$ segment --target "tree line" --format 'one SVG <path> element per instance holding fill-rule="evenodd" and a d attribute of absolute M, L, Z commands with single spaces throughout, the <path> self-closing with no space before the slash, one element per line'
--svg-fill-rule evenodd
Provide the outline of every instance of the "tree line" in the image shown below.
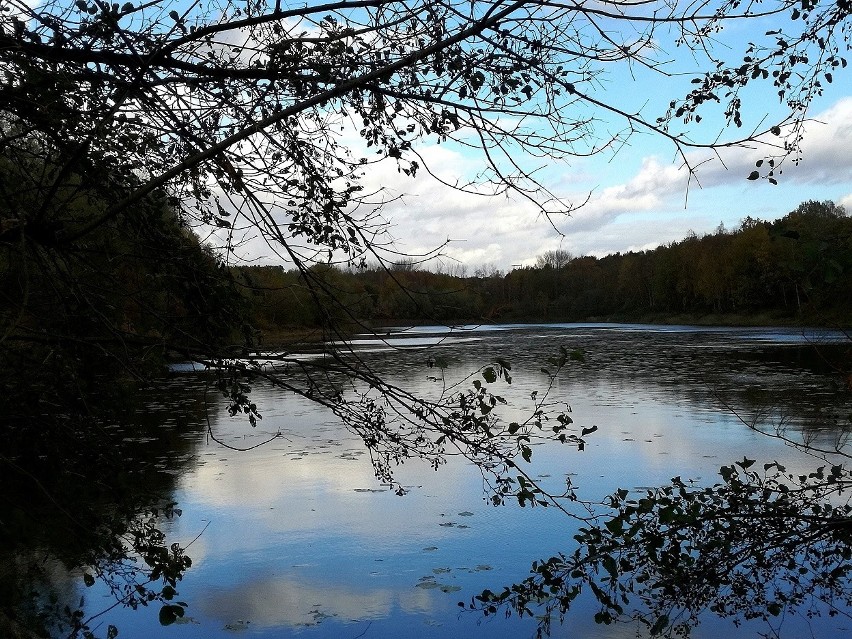
<path fill-rule="evenodd" d="M 571 260 L 563 266 L 515 271 L 505 277 L 457 278 L 389 265 L 389 231 L 380 207 L 388 195 L 370 191 L 365 176 L 380 164 L 410 176 L 433 173 L 422 150 L 450 140 L 476 150 L 483 164 L 474 187 L 526 199 L 553 222 L 574 208 L 535 180 L 536 165 L 599 153 L 627 145 L 634 133 L 648 132 L 667 142 L 691 173 L 690 151 L 759 147 L 765 155 L 748 178 L 774 182 L 783 162 L 797 160 L 809 106 L 847 65 L 849 2 L 780 0 L 760 8 L 734 0 L 660 7 L 655 3 L 585 3 L 435 0 L 310 3 L 153 1 L 124 3 L 5 0 L 0 6 L 0 354 L 1 433 L 0 483 L 7 487 L 0 530 L 1 564 L 15 567 L 10 582 L 41 565 L 22 550 L 44 546 L 26 533 L 42 522 L 41 507 L 57 507 L 92 554 L 76 565 L 93 567 L 100 580 L 141 553 L 146 565 L 121 574 L 127 591 L 114 590 L 117 603 L 161 602 L 161 621 L 175 619 L 175 582 L 187 565 L 179 551 L 170 553 L 156 524 L 137 537 L 131 525 L 146 507 L 109 522 L 88 498 L 69 511 L 59 501 L 81 479 L 97 484 L 125 457 L 111 430 L 136 418 L 122 391 L 163 381 L 168 359 L 204 361 L 233 413 L 256 414 L 249 387 L 261 379 L 326 406 L 365 443 L 379 481 L 392 482 L 395 465 L 417 457 L 436 467 L 457 454 L 481 468 L 495 498 L 569 500 L 544 494 L 527 472 L 531 437 L 581 445 L 584 434 L 558 415 L 559 428 L 543 430 L 542 401 L 525 421 L 504 423 L 490 389 L 509 369 L 497 360 L 470 374 L 471 388 L 433 401 L 390 383 L 337 340 L 322 360 L 291 360 L 273 372 L 252 356 L 256 332 L 317 326 L 337 338 L 356 320 L 442 321 L 576 318 L 607 312 L 664 312 L 665 304 L 706 305 L 724 311 L 755 299 L 723 272 L 689 288 L 662 276 L 665 252 Z M 849 271 L 843 243 L 792 227 L 769 237 L 793 247 L 781 285 L 760 284 L 790 315 L 844 299 L 832 293 Z M 676 75 L 665 105 L 636 109 L 599 91 L 601 73 L 643 67 L 649 77 L 671 77 L 668 64 L 678 50 L 695 62 L 693 73 Z M 255 232 L 296 270 L 237 267 L 227 263 L 245 232 Z M 6 595 L 0 608 L 0 635 L 45 627 Z M 778 27 L 746 45 L 727 26 L 762 20 Z M 352 268 L 374 259 L 387 266 L 347 273 L 323 264 L 326 254 L 341 255 Z M 609 294 L 621 270 L 604 271 L 604 265 L 631 258 L 639 265 L 624 267 L 627 298 Z M 80 611 L 67 611 L 65 636 L 94 637 Z M 209 252 L 190 232 L 219 228 L 220 254 Z M 780 98 L 781 113 L 763 113 L 767 92 Z M 742 120 L 750 101 L 760 106 L 757 123 Z M 88 450 L 69 455 L 66 441 L 86 442 Z M 728 245 L 727 233 L 695 241 Z M 354 393 L 345 397 L 338 389 L 342 378 Z M 339 135 L 350 124 L 358 135 Z"/>
<path fill-rule="evenodd" d="M 852 307 L 852 220 L 841 206 L 829 201 L 806 201 L 774 223 L 748 217 L 733 231 L 720 226 L 714 232 L 700 237 L 693 233 L 684 239 L 649 250 L 613 254 L 600 258 L 592 256 L 572 257 L 566 250 L 542 253 L 535 266 L 469 277 L 420 269 L 408 262 L 382 267 L 343 270 L 331 265 L 315 265 L 309 275 L 321 284 L 322 293 L 341 302 L 338 306 L 319 304 L 304 283 L 305 274 L 271 266 L 239 266 L 233 278 L 238 282 L 257 326 L 274 334 L 288 327 L 320 327 L 328 321 L 415 322 L 577 321 L 595 319 L 668 321 L 680 319 L 724 322 L 728 320 L 806 321 L 843 323 Z"/>

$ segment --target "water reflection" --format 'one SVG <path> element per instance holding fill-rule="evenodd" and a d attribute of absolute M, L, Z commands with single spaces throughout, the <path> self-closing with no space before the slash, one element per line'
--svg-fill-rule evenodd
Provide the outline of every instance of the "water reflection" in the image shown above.
<path fill-rule="evenodd" d="M 80 629 L 85 602 L 101 604 L 99 596 L 91 597 L 83 576 L 101 575 L 101 588 L 112 591 L 108 605 L 125 596 L 124 586 L 132 588 L 141 575 L 126 552 L 133 545 L 138 549 L 163 545 L 158 533 L 169 526 L 161 514 L 167 511 L 179 476 L 194 466 L 194 449 L 203 431 L 205 404 L 196 384 L 181 384 L 181 396 L 170 395 L 167 388 L 133 389 L 112 385 L 104 392 L 102 419 L 47 414 L 31 422 L 20 419 L 4 429 L 3 453 L 0 457 L 0 496 L 3 508 L 0 518 L 0 629 L 14 635 L 23 626 L 64 637 Z"/>
<path fill-rule="evenodd" d="M 472 613 L 461 614 L 456 603 L 487 587 L 495 588 L 526 576 L 530 561 L 570 548 L 577 524 L 552 510 L 490 507 L 484 500 L 479 470 L 457 460 L 436 471 L 416 461 L 398 469 L 398 478 L 410 491 L 400 498 L 377 482 L 362 443 L 341 428 L 330 413 L 302 399 L 259 384 L 254 395 L 263 416 L 256 429 L 228 416 L 223 400 L 206 394 L 207 412 L 197 401 L 185 410 L 186 395 L 204 398 L 204 379 L 185 374 L 148 404 L 150 424 L 118 439 L 135 452 L 124 460 L 128 472 L 142 472 L 124 481 L 143 492 L 146 503 L 174 499 L 185 514 L 165 527 L 171 538 L 185 545 L 195 563 L 180 585 L 180 598 L 190 603 L 186 617 L 168 628 L 160 627 L 156 609 L 133 612 L 116 608 L 100 620 L 118 625 L 122 637 L 228 637 L 241 630 L 256 636 L 367 637 L 529 637 L 535 620 L 483 620 Z M 831 343 L 839 337 L 771 329 L 698 329 L 694 328 L 584 325 L 469 327 L 459 336 L 434 327 L 390 332 L 387 346 L 355 341 L 361 358 L 414 394 L 438 396 L 476 367 L 499 355 L 513 363 L 514 384 L 502 389 L 511 416 L 531 408 L 530 393 L 545 388 L 550 379 L 541 370 L 558 345 L 584 349 L 587 358 L 556 381 L 550 399 L 571 406 L 577 425 L 598 427 L 585 451 L 555 446 L 536 446 L 534 473 L 544 486 L 558 492 L 569 477 L 586 498 L 598 498 L 617 489 L 660 485 L 677 475 L 711 483 L 719 466 L 746 456 L 764 461 L 779 459 L 791 470 L 809 470 L 814 462 L 745 427 L 725 403 L 747 418 L 758 416 L 769 426 L 782 419 L 799 430 L 820 429 L 828 438 L 849 407 L 849 394 L 840 394 L 833 364 L 844 358 L 846 345 Z M 560 632 L 583 638 L 637 636 L 635 626 L 596 627 L 590 609 L 580 609 Z M 72 600 L 84 592 L 91 612 L 108 605 L 109 595 L 101 585 L 82 590 L 78 574 L 60 573 L 55 584 L 78 584 L 62 597 Z M 725 622 L 708 620 L 695 636 L 754 636 L 755 626 L 737 630 Z M 283 436 L 258 449 L 238 454 L 207 440 L 207 419 L 215 435 L 227 444 L 247 448 L 280 431 Z M 86 502 L 109 509 L 109 504 L 87 496 Z M 819 338 L 819 352 L 807 345 Z M 428 366 L 439 355 L 442 367 Z"/>
<path fill-rule="evenodd" d="M 254 578 L 250 582 L 215 591 L 201 604 L 201 611 L 209 618 L 219 620 L 223 625 L 234 624 L 234 620 L 249 620 L 253 630 L 285 626 L 295 628 L 317 625 L 329 619 L 344 623 L 355 623 L 384 618 L 397 611 L 403 614 L 429 614 L 435 605 L 433 593 L 419 588 L 405 589 L 375 586 L 365 581 L 348 584 L 331 579 L 325 582 L 313 583 L 303 578 L 263 576 Z"/>

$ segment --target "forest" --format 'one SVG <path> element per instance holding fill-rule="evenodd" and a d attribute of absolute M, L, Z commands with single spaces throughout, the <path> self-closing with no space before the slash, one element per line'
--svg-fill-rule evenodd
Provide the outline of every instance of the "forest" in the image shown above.
<path fill-rule="evenodd" d="M 693 153 L 757 153 L 741 178 L 774 184 L 786 162 L 798 163 L 811 107 L 847 66 L 852 8 L 847 0 L 807 2 L 592 3 L 456 0 L 343 0 L 326 4 L 228 0 L 127 2 L 4 0 L 0 5 L 0 393 L 0 637 L 116 638 L 120 630 L 74 600 L 63 606 L 40 588 L 55 563 L 67 568 L 77 587 L 109 593 L 110 607 L 156 607 L 161 625 L 174 624 L 189 605 L 175 595 L 192 561 L 167 533 L 179 510 L 171 500 L 189 449 L 177 434 L 210 444 L 213 397 L 251 433 L 261 417 L 253 392 L 263 385 L 330 411 L 338 429 L 354 434 L 370 461 L 370 478 L 404 492 L 394 471 L 410 459 L 438 468 L 457 458 L 478 469 L 488 499 L 553 507 L 571 517 L 577 496 L 572 486 L 554 495 L 542 488 L 530 467 L 534 444 L 547 441 L 581 450 L 595 430 L 572 422 L 570 406 L 547 397 L 560 372 L 581 356 L 562 345 L 525 414 L 518 418 L 499 391 L 516 373 L 503 357 L 477 362 L 464 380 L 437 397 L 367 366 L 346 340 L 363 324 L 597 320 L 694 321 L 848 324 L 852 254 L 849 217 L 831 203 L 808 202 L 775 222 L 746 219 L 739 227 L 645 251 L 597 258 L 543 253 L 538 267 L 471 277 L 431 271 L 391 250 L 390 196 L 369 183 L 378 170 L 440 181 L 428 152 L 439 144 L 460 146 L 481 160 L 477 174 L 444 184 L 454 195 L 472 191 L 521 199 L 548 221 L 577 213 L 577 207 L 534 169 L 621 149 L 643 134 L 663 142 L 692 179 L 701 163 Z M 800 589 L 775 593 L 777 573 L 800 580 L 793 557 L 808 554 L 823 602 L 852 610 L 852 505 L 836 497 L 852 486 L 851 472 L 841 463 L 794 479 L 777 465 L 757 475 L 746 458 L 708 490 L 669 484 L 633 503 L 620 491 L 607 500 L 577 547 L 534 567 L 534 577 L 501 594 L 483 592 L 477 600 L 488 615 L 499 607 L 532 616 L 531 601 L 562 614 L 585 585 L 602 608 L 595 621 L 634 616 L 654 634 L 683 634 L 674 612 L 712 610 L 729 597 L 729 573 L 682 569 L 697 557 L 713 568 L 720 553 L 773 600 L 739 596 L 774 617 L 801 604 Z M 673 80 L 647 109 L 599 91 L 602 76 L 622 77 L 639 66 L 647 71 L 630 87 L 647 91 L 642 78 Z M 325 340 L 322 356 L 301 359 L 281 347 L 277 368 L 267 367 L 261 347 L 308 339 L 312 333 Z M 247 233 L 293 269 L 242 263 L 237 255 Z M 204 379 L 167 400 L 174 362 L 202 363 Z M 752 544 L 750 521 L 760 519 L 776 554 Z M 628 591 L 640 599 L 638 612 L 621 608 Z M 755 32 L 754 43 L 736 39 L 742 23 Z M 784 441 L 820 455 L 809 442 Z M 670 72 L 673 57 L 691 64 Z"/>
<path fill-rule="evenodd" d="M 241 287 L 255 325 L 270 335 L 280 334 L 285 327 L 321 327 L 328 322 L 412 323 L 444 322 L 453 323 L 607 321 L 692 322 L 709 323 L 809 323 L 817 325 L 846 325 L 852 309 L 852 222 L 843 207 L 830 202 L 806 201 L 773 223 L 746 217 L 737 229 L 728 230 L 720 225 L 713 234 L 695 235 L 648 251 L 618 253 L 599 258 L 591 256 L 573 257 L 565 251 L 550 251 L 540 255 L 536 266 L 514 269 L 505 275 L 495 271 L 470 277 L 420 268 L 411 260 L 391 264 L 386 268 L 342 269 L 329 265 L 314 265 L 311 272 L 322 285 L 322 293 L 341 301 L 341 305 L 321 304 L 323 312 L 334 307 L 335 317 L 320 316 L 300 273 L 273 266 L 237 266 L 233 277 Z"/>

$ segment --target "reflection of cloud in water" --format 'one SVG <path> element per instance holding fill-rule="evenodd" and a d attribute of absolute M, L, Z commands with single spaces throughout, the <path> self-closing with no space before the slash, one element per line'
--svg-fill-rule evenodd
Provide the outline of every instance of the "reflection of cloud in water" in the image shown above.
<path fill-rule="evenodd" d="M 338 622 L 353 622 L 387 617 L 396 609 L 409 614 L 426 614 L 431 612 L 434 606 L 432 594 L 422 589 L 412 588 L 408 590 L 384 588 L 371 588 L 363 584 L 352 586 L 341 583 L 310 583 L 294 578 L 277 578 L 269 576 L 245 584 L 240 584 L 226 591 L 221 590 L 206 597 L 199 604 L 205 615 L 218 619 L 227 624 L 243 620 L 250 622 L 249 627 L 301 626 L 314 625 L 331 616 Z"/>
<path fill-rule="evenodd" d="M 441 512 L 462 498 L 477 502 L 481 497 L 481 484 L 474 469 L 459 463 L 452 463 L 441 468 L 440 481 L 435 481 L 436 473 L 429 465 L 419 461 L 412 461 L 397 469 L 397 478 L 403 485 L 413 487 L 410 495 L 400 497 L 378 482 L 363 444 L 339 425 L 322 423 L 323 416 L 315 411 L 307 413 L 306 426 L 291 417 L 301 404 L 294 398 L 279 396 L 258 427 L 274 433 L 276 428 L 291 428 L 287 439 L 278 439 L 253 451 L 240 453 L 212 445 L 198 451 L 202 463 L 181 478 L 181 494 L 178 498 L 187 513 L 207 511 L 212 521 L 209 537 L 217 547 L 204 549 L 211 553 L 224 552 L 228 545 L 245 549 L 263 548 L 269 545 L 269 535 L 283 535 L 292 542 L 320 534 L 348 537 L 355 546 L 371 547 L 379 540 L 399 546 L 422 545 L 435 542 L 454 533 L 438 526 Z M 243 433 L 248 430 L 244 424 L 221 417 L 214 426 L 218 435 L 230 443 L 234 433 Z M 245 446 L 268 437 L 264 432 L 250 431 L 251 438 L 233 444 Z M 225 524 L 232 516 L 243 520 L 246 524 L 235 528 Z M 190 534 L 189 521 L 182 521 L 181 526 Z"/>

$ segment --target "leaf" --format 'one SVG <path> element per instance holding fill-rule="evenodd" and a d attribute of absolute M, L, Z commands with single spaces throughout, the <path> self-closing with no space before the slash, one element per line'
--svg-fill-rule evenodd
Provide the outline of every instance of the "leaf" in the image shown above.
<path fill-rule="evenodd" d="M 653 635 L 657 635 L 661 634 L 663 630 L 667 627 L 669 623 L 669 616 L 664 614 L 658 618 L 651 628 L 649 632 Z"/>
<path fill-rule="evenodd" d="M 489 366 L 484 369 L 482 373 L 483 379 L 488 383 L 492 383 L 496 382 L 497 376 L 496 372 L 494 368 Z"/>
<path fill-rule="evenodd" d="M 162 607 L 159 612 L 159 621 L 161 625 L 166 626 L 173 624 L 178 618 L 182 618 L 185 613 L 183 606 L 169 604 Z"/>
<path fill-rule="evenodd" d="M 581 436 L 585 436 L 589 434 L 593 433 L 598 430 L 598 427 L 595 425 L 592 426 L 587 428 L 583 428 L 581 432 Z"/>
<path fill-rule="evenodd" d="M 499 364 L 503 369 L 507 370 L 511 370 L 511 365 L 509 361 L 505 359 L 501 358 L 498 358 L 495 360 L 497 364 Z"/>
<path fill-rule="evenodd" d="M 755 170 L 750 173 L 747 179 L 750 180 L 755 180 L 759 179 L 760 175 L 758 171 Z"/>
<path fill-rule="evenodd" d="M 611 555 L 604 555 L 601 562 L 605 570 L 609 573 L 612 578 L 617 578 L 617 568 L 616 563 L 614 559 Z"/>
<path fill-rule="evenodd" d="M 94 585 L 95 581 L 94 577 L 90 574 L 88 573 L 84 573 L 83 578 L 84 582 L 87 587 L 90 587 Z"/>
<path fill-rule="evenodd" d="M 180 21 L 180 16 L 177 11 L 173 10 L 169 12 L 169 17 L 171 18 L 176 22 Z"/>
<path fill-rule="evenodd" d="M 605 526 L 612 534 L 617 536 L 621 534 L 623 529 L 623 523 L 621 519 L 617 517 L 618 518 L 611 519 L 605 522 Z"/>
<path fill-rule="evenodd" d="M 740 462 L 736 462 L 737 465 L 744 469 L 748 469 L 750 467 L 755 463 L 755 460 L 744 457 L 742 461 Z"/>

